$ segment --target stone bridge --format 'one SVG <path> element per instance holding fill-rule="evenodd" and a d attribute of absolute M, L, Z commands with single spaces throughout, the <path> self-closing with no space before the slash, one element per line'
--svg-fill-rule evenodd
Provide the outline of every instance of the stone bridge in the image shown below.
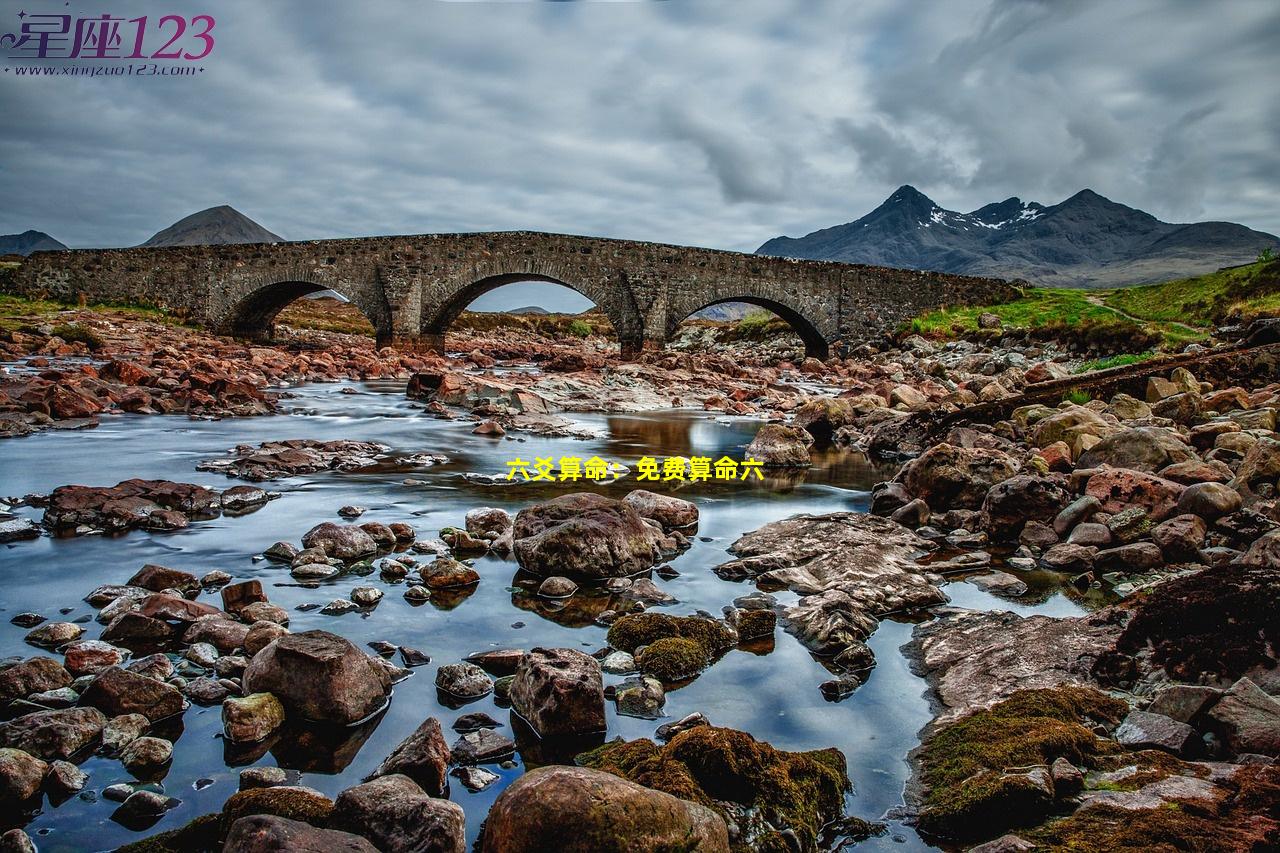
<path fill-rule="evenodd" d="M 796 329 L 810 355 L 825 359 L 833 342 L 855 343 L 876 336 L 927 309 L 955 304 L 987 304 L 1015 298 L 1017 290 L 1000 280 L 827 262 L 809 261 L 643 242 L 528 232 L 497 232 L 339 239 L 261 244 L 36 252 L 10 278 L 6 288 L 24 296 L 155 305 L 215 331 L 253 339 L 269 339 L 275 317 L 287 304 L 306 294 L 330 289 L 346 297 L 373 323 L 379 343 L 411 350 L 442 349 L 449 324 L 478 296 L 501 285 L 530 280 L 564 284 L 593 301 L 610 320 L 625 355 L 664 345 L 684 318 L 705 307 L 729 301 L 750 302 L 780 315 Z"/>

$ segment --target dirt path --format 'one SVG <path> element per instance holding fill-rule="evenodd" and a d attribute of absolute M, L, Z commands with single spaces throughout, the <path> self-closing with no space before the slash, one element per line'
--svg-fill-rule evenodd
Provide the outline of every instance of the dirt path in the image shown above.
<path fill-rule="evenodd" d="M 1177 327 L 1185 332 L 1195 336 L 1202 336 L 1207 334 L 1206 330 L 1197 328 L 1177 321 L 1160 321 L 1148 320 L 1134 316 L 1122 310 L 1106 304 L 1104 297 L 1094 294 L 1087 294 L 1086 299 L 1089 303 L 1129 320 L 1141 326 L 1151 324 L 1172 326 Z"/>

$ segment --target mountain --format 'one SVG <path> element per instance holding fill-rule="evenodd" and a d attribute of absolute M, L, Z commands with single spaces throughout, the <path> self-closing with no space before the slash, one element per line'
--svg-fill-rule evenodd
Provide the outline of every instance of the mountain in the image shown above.
<path fill-rule="evenodd" d="M 1223 267 L 1253 261 L 1264 247 L 1280 248 L 1280 238 L 1233 223 L 1215 222 L 1180 224 L 1164 223 L 1146 212 L 1118 204 L 1086 188 L 1055 206 L 1011 198 L 964 213 L 946 210 L 910 185 L 899 188 L 873 212 L 853 222 L 816 231 L 800 238 L 776 237 L 756 250 L 760 254 L 930 270 L 1013 279 L 1020 278 L 1042 286 L 1105 287 L 1161 281 L 1206 273 Z"/>
<path fill-rule="evenodd" d="M 144 247 L 159 247 L 282 242 L 283 238 L 267 230 L 230 206 L 223 205 L 201 211 L 186 217 L 157 233 L 140 246 Z"/>
<path fill-rule="evenodd" d="M 36 251 L 46 251 L 67 250 L 67 246 L 43 232 L 33 230 L 29 230 L 20 234 L 8 235 L 0 235 L 0 255 L 15 254 L 26 256 Z"/>

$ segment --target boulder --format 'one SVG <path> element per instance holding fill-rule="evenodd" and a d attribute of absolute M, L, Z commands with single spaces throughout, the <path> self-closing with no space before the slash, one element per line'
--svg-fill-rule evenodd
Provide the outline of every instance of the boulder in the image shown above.
<path fill-rule="evenodd" d="M 254 655 L 242 678 L 245 692 L 269 692 L 280 700 L 290 717 L 296 716 L 309 720 L 347 725 L 368 717 L 386 705 L 391 691 L 391 682 L 386 670 L 343 638 L 326 631 L 313 630 L 279 637 Z"/>
<path fill-rule="evenodd" d="M 435 682 L 437 688 L 457 699 L 466 700 L 477 699 L 493 691 L 493 681 L 485 671 L 475 664 L 462 662 L 441 666 L 437 671 Z"/>
<path fill-rule="evenodd" d="M 1040 449 L 1061 440 L 1074 449 L 1078 437 L 1087 436 L 1102 438 L 1120 429 L 1091 409 L 1074 405 L 1045 416 L 1038 421 L 1032 431 L 1032 443 Z"/>
<path fill-rule="evenodd" d="M 1161 521 L 1173 514 L 1185 487 L 1178 483 L 1151 474 L 1129 469 L 1113 468 L 1101 470 L 1091 476 L 1086 485 L 1086 494 L 1096 497 L 1101 503 L 1102 511 L 1114 514 L 1135 506 L 1144 508 L 1154 521 Z"/>
<path fill-rule="evenodd" d="M 160 592 L 171 589 L 182 591 L 194 591 L 200 588 L 199 579 L 193 574 L 184 571 L 147 563 L 128 581 L 126 585 L 138 587 L 154 592 Z"/>
<path fill-rule="evenodd" d="M 1193 449 L 1174 432 L 1160 427 L 1138 427 L 1120 431 L 1107 436 L 1082 454 L 1076 462 L 1080 468 L 1096 468 L 1104 466 L 1130 469 L 1153 473 L 1169 465 L 1199 460 Z"/>
<path fill-rule="evenodd" d="M 99 640 L 88 640 L 74 643 L 66 648 L 64 652 L 67 671 L 76 677 L 91 674 L 96 674 L 109 667 L 121 665 L 129 655 L 128 651 Z"/>
<path fill-rule="evenodd" d="M 328 557 L 348 561 L 354 560 L 377 553 L 377 545 L 373 538 L 359 526 L 351 524 L 339 524 L 324 522 L 314 527 L 303 536 L 302 541 L 305 548 L 321 548 Z"/>
<path fill-rule="evenodd" d="M 911 495 L 924 500 L 929 506 L 940 510 L 956 508 L 979 509 L 990 487 L 1015 475 L 1019 467 L 1013 458 L 999 450 L 980 448 L 962 448 L 943 443 L 933 446 L 903 467 L 900 478 Z"/>
<path fill-rule="evenodd" d="M 378 853 L 378 849 L 362 836 L 336 830 L 318 828 L 307 823 L 273 815 L 256 814 L 240 818 L 232 824 L 221 850 L 225 853 Z"/>
<path fill-rule="evenodd" d="M 434 796 L 442 796 L 447 785 L 447 774 L 451 758 L 450 750 L 444 739 L 439 721 L 434 717 L 428 717 L 417 729 L 400 743 L 364 781 L 398 774 L 410 778 L 426 792 Z"/>
<path fill-rule="evenodd" d="M 2 747 L 0 751 L 0 804 L 14 807 L 35 795 L 39 790 L 49 764 L 21 749 Z"/>
<path fill-rule="evenodd" d="M 0 671 L 0 703 L 6 704 L 13 700 L 24 698 L 32 694 L 69 686 L 72 682 L 72 676 L 58 661 L 45 657 L 33 657 Z"/>
<path fill-rule="evenodd" d="M 1011 541 L 1019 535 L 1026 520 L 1052 522 L 1072 498 L 1061 477 L 1020 474 L 997 483 L 988 491 L 981 507 L 983 527 L 995 541 Z"/>
<path fill-rule="evenodd" d="M 639 785 L 606 772 L 579 767 L 551 766 L 526 772 L 499 796 L 488 814 L 479 848 L 482 853 L 541 853 L 552 849 L 564 853 L 626 853 L 643 850 L 696 850 L 700 853 L 726 853 L 730 849 L 726 822 L 709 808 Z"/>
<path fill-rule="evenodd" d="M 1254 753 L 1280 758 L 1280 701 L 1262 690 L 1250 678 L 1240 678 L 1207 713 L 1207 717 L 1223 737 L 1234 753 Z"/>
<path fill-rule="evenodd" d="M 601 668 L 595 659 L 579 651 L 562 648 L 555 649 L 535 648 L 522 657 L 508 694 L 512 706 L 542 738 L 603 732 L 606 726 Z"/>
<path fill-rule="evenodd" d="M 283 705 L 272 693 L 258 692 L 242 697 L 229 697 L 222 702 L 222 720 L 225 737 L 232 743 L 255 743 L 263 741 L 284 723 L 286 716 Z"/>
<path fill-rule="evenodd" d="M 81 704 L 97 708 L 109 717 L 113 717 L 125 714 L 140 713 L 153 722 L 182 713 L 186 706 L 182 693 L 170 685 L 137 673 L 117 667 L 111 667 L 101 672 L 90 683 L 81 696 Z"/>
<path fill-rule="evenodd" d="M 1179 497 L 1177 507 L 1178 512 L 1197 515 L 1209 522 L 1238 511 L 1243 507 L 1243 500 L 1239 492 L 1229 486 L 1212 482 L 1205 482 L 1188 485 Z"/>
<path fill-rule="evenodd" d="M 629 576 L 651 568 L 663 557 L 654 531 L 629 504 L 591 493 L 576 493 L 562 496 L 521 510 L 516 516 L 513 532 L 515 553 L 521 568 L 541 577 L 560 575 L 576 578 L 597 579 Z"/>
<path fill-rule="evenodd" d="M 1154 748 L 1180 755 L 1185 753 L 1196 737 L 1195 731 L 1191 726 L 1162 715 L 1145 711 L 1131 711 L 1115 732 L 1115 738 L 1118 743 L 1136 749 L 1145 749 Z"/>
<path fill-rule="evenodd" d="M 449 800 L 433 798 L 406 776 L 396 774 L 378 778 L 350 788 L 337 797 L 329 822 L 331 827 L 358 834 L 370 840 L 382 853 L 465 853 L 465 818 L 462 808 Z"/>
<path fill-rule="evenodd" d="M 624 496 L 623 502 L 633 508 L 640 516 L 657 522 L 666 530 L 682 529 L 696 526 L 699 519 L 698 507 L 692 502 L 671 496 L 659 494 L 642 489 L 636 489 Z"/>
<path fill-rule="evenodd" d="M 1184 514 L 1175 516 L 1155 526 L 1151 532 L 1153 542 L 1160 547 L 1166 559 L 1172 562 L 1198 562 L 1200 548 L 1204 546 L 1207 528 L 1204 520 L 1195 514 Z"/>
<path fill-rule="evenodd" d="M 43 759 L 69 758 L 82 749 L 96 742 L 101 735 L 107 720 L 101 711 L 89 706 L 33 712 L 0 724 L 0 746 L 17 748 Z"/>
<path fill-rule="evenodd" d="M 801 428 L 779 424 L 764 424 L 744 451 L 744 458 L 757 460 L 766 467 L 809 467 L 811 463 L 809 449 L 814 442 L 813 437 Z"/>

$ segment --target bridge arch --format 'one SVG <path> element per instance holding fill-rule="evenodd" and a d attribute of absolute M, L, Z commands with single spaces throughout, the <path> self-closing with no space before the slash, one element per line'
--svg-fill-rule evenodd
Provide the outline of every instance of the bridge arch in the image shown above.
<path fill-rule="evenodd" d="M 270 277 L 263 281 L 253 283 L 232 299 L 228 305 L 221 325 L 226 332 L 234 336 L 255 340 L 269 340 L 273 332 L 276 318 L 285 307 L 303 296 L 328 290 L 338 293 L 359 310 L 373 326 L 378 347 L 389 344 L 392 340 L 391 314 L 386 302 L 374 288 L 355 286 L 345 282 L 331 281 L 309 275 L 297 276 L 289 275 L 276 279 Z"/>
<path fill-rule="evenodd" d="M 479 297 L 500 287 L 521 282 L 546 282 L 563 286 L 592 301 L 611 323 L 624 355 L 636 354 L 641 348 L 643 323 L 633 305 L 628 304 L 625 290 L 614 287 L 598 287 L 573 283 L 555 275 L 532 272 L 502 272 L 485 275 L 450 289 L 436 305 L 425 307 L 421 325 L 422 336 L 429 345 L 443 352 L 445 334 L 460 314 Z"/>
<path fill-rule="evenodd" d="M 825 331 L 812 321 L 799 309 L 778 299 L 763 295 L 743 293 L 739 295 L 719 296 L 698 304 L 688 303 L 669 313 L 665 339 L 669 340 L 675 336 L 678 326 L 694 313 L 715 305 L 733 302 L 746 303 L 768 310 L 784 320 L 795 332 L 804 344 L 806 356 L 826 361 L 830 353 L 830 340 L 835 337 L 834 330 Z"/>

